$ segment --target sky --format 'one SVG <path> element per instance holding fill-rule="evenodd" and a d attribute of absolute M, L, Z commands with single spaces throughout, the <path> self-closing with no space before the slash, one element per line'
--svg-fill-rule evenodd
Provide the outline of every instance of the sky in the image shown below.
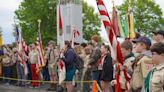
<path fill-rule="evenodd" d="M 15 39 L 12 34 L 13 33 L 14 15 L 15 17 L 14 12 L 19 7 L 20 3 L 23 0 L 0 0 L 0 28 L 1 26 L 3 33 L 2 31 L 3 37 L 3 44 L 9 44 L 13 42 L 14 42 Z M 94 7 L 95 8 L 95 12 L 98 12 L 96 2 L 96 0 L 83 0 L 85 1 L 90 5 Z M 104 0 L 106 5 L 109 12 L 109 13 L 112 12 L 112 0 Z M 161 7 L 164 14 L 164 0 L 155 0 L 158 5 L 159 3 L 160 7 L 160 9 Z M 124 0 L 115 0 L 115 5 L 121 5 L 123 1 Z M 107 37 L 105 31 L 102 31 L 100 32 L 102 37 Z M 103 25 L 102 28 L 101 26 L 102 30 L 104 30 Z"/>

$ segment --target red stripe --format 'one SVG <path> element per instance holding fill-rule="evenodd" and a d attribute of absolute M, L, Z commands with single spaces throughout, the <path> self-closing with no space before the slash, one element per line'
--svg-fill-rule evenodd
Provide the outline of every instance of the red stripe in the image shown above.
<path fill-rule="evenodd" d="M 121 47 L 120 49 L 119 42 L 117 40 L 116 35 L 114 33 L 113 26 L 106 8 L 105 8 L 106 10 L 103 11 L 99 9 L 100 15 L 103 16 L 105 15 L 106 16 L 109 18 L 109 21 L 104 21 L 103 19 L 103 23 L 106 29 L 106 31 L 108 34 L 108 38 L 110 42 L 108 43 L 111 43 L 112 47 L 110 48 L 115 52 L 117 53 L 112 53 L 112 55 L 116 56 L 117 59 L 119 63 L 123 64 L 123 60 L 121 52 Z M 120 76 L 118 73 L 116 76 L 117 83 L 116 88 L 116 92 L 121 92 L 120 81 L 119 75 Z M 97 0 L 97 5 L 103 5 L 105 7 L 105 6 L 102 0 Z M 127 77 L 126 80 L 128 80 Z M 126 77 L 126 74 L 125 75 Z"/>
<path fill-rule="evenodd" d="M 97 5 L 103 5 L 104 7 L 104 2 L 101 0 L 97 0 Z"/>
<path fill-rule="evenodd" d="M 60 4 L 59 6 L 59 29 L 62 30 L 62 22 L 60 9 Z"/>
<path fill-rule="evenodd" d="M 106 11 L 102 11 L 101 9 L 100 14 L 103 15 L 108 16 L 108 19 L 109 17 L 109 16 L 107 12 Z M 110 20 L 111 19 L 109 19 L 109 20 Z"/>

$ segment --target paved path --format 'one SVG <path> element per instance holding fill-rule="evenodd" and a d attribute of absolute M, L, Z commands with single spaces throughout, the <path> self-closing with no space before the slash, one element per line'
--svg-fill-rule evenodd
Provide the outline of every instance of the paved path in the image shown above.
<path fill-rule="evenodd" d="M 0 92 L 52 92 L 52 91 L 46 91 L 46 90 L 48 87 L 48 85 L 43 85 L 39 88 L 29 88 L 28 86 L 24 87 L 20 87 L 12 85 L 10 85 L 0 84 Z M 54 90 L 53 92 L 56 92 Z"/>

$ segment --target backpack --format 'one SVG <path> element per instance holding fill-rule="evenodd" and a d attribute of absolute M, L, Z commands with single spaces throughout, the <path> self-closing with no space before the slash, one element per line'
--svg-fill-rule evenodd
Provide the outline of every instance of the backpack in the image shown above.
<path fill-rule="evenodd" d="M 84 65 L 84 61 L 83 60 L 79 55 L 75 54 L 75 60 L 74 61 L 76 69 L 80 70 L 83 69 Z"/>

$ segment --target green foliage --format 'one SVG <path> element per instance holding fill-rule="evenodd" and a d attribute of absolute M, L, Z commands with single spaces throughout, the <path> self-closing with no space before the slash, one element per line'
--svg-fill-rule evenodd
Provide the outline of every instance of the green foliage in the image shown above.
<path fill-rule="evenodd" d="M 128 7 L 129 5 L 132 9 L 134 14 L 135 22 L 135 27 L 137 30 L 138 31 L 142 33 L 147 34 L 148 34 L 149 36 L 150 32 L 157 30 L 155 29 L 160 29 L 164 26 L 161 25 L 164 25 L 164 19 L 162 17 L 162 12 L 160 6 L 156 4 L 154 0 L 124 0 L 124 3 L 120 6 L 118 6 L 118 10 L 120 11 L 122 15 L 125 15 L 128 9 Z"/>
<path fill-rule="evenodd" d="M 27 43 L 28 44 L 35 42 L 36 42 L 36 36 L 38 28 L 38 24 L 37 20 L 40 19 L 42 20 L 41 25 L 41 33 L 43 45 L 44 45 L 50 40 L 58 41 L 57 40 L 57 30 L 56 11 L 58 0 L 24 0 L 23 2 L 22 0 L 20 7 L 19 5 L 19 9 L 15 11 L 16 17 L 19 21 L 19 25 L 20 25 L 22 30 L 23 36 Z M 95 34 L 99 34 L 98 32 L 101 24 L 97 14 L 94 13 L 94 8 L 89 6 L 88 6 L 86 2 L 82 2 L 83 8 L 83 36 L 85 40 L 90 40 L 91 36 Z"/>
<path fill-rule="evenodd" d="M 94 13 L 94 8 L 90 6 L 85 2 L 84 1 L 82 2 L 83 8 L 82 6 L 83 16 L 83 33 L 84 35 L 83 36 L 85 40 L 90 40 L 91 36 L 95 35 L 95 34 L 99 35 L 99 34 L 101 23 L 99 16 L 97 13 Z"/>
<path fill-rule="evenodd" d="M 57 0 L 24 0 L 19 7 L 19 9 L 15 11 L 16 17 L 19 21 L 20 27 L 21 25 L 22 32 L 24 39 L 26 39 L 27 44 L 32 43 L 36 41 L 37 32 L 38 28 L 38 24 L 37 20 L 40 19 L 41 19 L 41 30 L 42 40 L 43 44 L 45 44 L 50 40 L 55 40 L 56 42 L 56 10 Z"/>

